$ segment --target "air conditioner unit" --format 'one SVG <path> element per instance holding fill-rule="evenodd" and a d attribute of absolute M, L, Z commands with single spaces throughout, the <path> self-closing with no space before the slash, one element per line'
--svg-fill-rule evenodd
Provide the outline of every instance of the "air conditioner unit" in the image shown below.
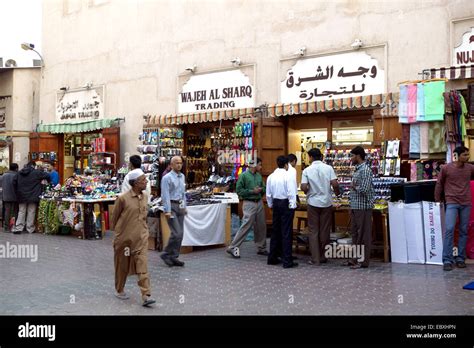
<path fill-rule="evenodd" d="M 13 59 L 8 59 L 5 63 L 5 67 L 17 67 L 17 64 L 15 60 Z"/>

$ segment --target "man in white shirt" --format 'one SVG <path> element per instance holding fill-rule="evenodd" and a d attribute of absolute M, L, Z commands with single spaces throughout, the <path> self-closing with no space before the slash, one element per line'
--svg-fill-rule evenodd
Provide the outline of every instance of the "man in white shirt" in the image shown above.
<path fill-rule="evenodd" d="M 322 153 L 318 148 L 313 148 L 308 153 L 310 159 L 311 165 L 303 171 L 301 183 L 301 189 L 305 192 L 307 199 L 308 226 L 310 234 L 309 238 L 311 253 L 311 258 L 308 263 L 312 265 L 317 265 L 328 262 L 324 255 L 325 246 L 330 242 L 330 233 L 332 224 L 333 204 L 331 188 L 332 187 L 336 195 L 339 195 L 339 187 L 336 175 L 332 167 L 322 162 Z"/>
<path fill-rule="evenodd" d="M 292 221 L 293 211 L 296 207 L 296 194 L 294 185 L 288 171 L 288 158 L 284 156 L 278 156 L 277 161 L 278 168 L 267 178 L 266 194 L 267 204 L 272 209 L 273 221 L 272 232 L 270 246 L 270 251 L 267 264 L 274 265 L 279 263 L 280 251 L 282 254 L 283 268 L 290 268 L 295 267 L 299 264 L 293 262 L 292 253 Z"/>
<path fill-rule="evenodd" d="M 138 169 L 141 170 L 141 167 L 142 161 L 141 157 L 137 155 L 132 155 L 134 156 L 131 156 L 129 160 L 130 160 L 129 167 L 130 171 L 125 177 L 123 182 L 121 186 L 121 194 L 126 193 L 130 191 L 131 187 L 129 183 L 130 177 L 131 172 Z M 150 182 L 147 177 L 147 183 L 145 191 L 146 192 L 148 197 L 148 201 L 152 200 L 151 199 L 151 186 Z"/>

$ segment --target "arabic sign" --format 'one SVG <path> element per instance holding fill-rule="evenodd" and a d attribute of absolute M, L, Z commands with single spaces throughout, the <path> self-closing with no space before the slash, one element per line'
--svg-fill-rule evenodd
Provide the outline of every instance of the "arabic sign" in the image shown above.
<path fill-rule="evenodd" d="M 231 109 L 242 108 L 250 108 L 255 106 L 255 102 L 254 89 L 250 82 L 249 78 L 239 70 L 232 70 L 230 71 L 220 72 L 191 76 L 188 82 L 183 86 L 182 91 L 178 96 L 178 113 L 192 113 L 201 111 Z"/>
<path fill-rule="evenodd" d="M 6 129 L 6 108 L 0 108 L 0 131 L 5 131 Z"/>
<path fill-rule="evenodd" d="M 280 95 L 281 103 L 297 103 L 302 102 L 344 98 L 384 93 L 385 87 L 385 72 L 379 68 L 377 61 L 364 52 L 351 52 L 351 53 L 299 60 L 287 73 L 286 78 L 281 83 L 281 93 Z"/>
<path fill-rule="evenodd" d="M 67 92 L 62 91 L 57 93 L 56 110 L 56 121 L 62 123 L 78 122 L 95 120 L 104 118 L 104 105 L 103 98 L 104 86 L 83 90 Z"/>
<path fill-rule="evenodd" d="M 464 33 L 462 37 L 462 41 L 460 45 L 454 49 L 453 60 L 452 64 L 454 66 L 469 65 L 474 64 L 474 27 L 468 32 Z"/>

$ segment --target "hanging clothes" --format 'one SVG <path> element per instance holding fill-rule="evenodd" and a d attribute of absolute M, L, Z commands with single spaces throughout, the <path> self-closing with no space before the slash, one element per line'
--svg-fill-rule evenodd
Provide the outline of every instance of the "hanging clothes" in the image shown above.
<path fill-rule="evenodd" d="M 445 81 L 434 81 L 432 82 L 425 83 L 424 88 L 424 103 L 425 121 L 440 121 L 444 120 L 444 115 L 445 107 L 444 103 L 443 94 L 445 91 Z"/>
<path fill-rule="evenodd" d="M 418 83 L 417 86 L 417 100 L 416 117 L 416 121 L 418 122 L 425 121 L 424 106 L 424 97 L 425 99 L 424 92 L 424 84 L 422 83 Z"/>
<path fill-rule="evenodd" d="M 417 110 L 417 85 L 415 84 L 410 84 L 412 85 L 408 85 L 407 92 L 408 96 L 407 105 L 407 111 L 408 123 L 412 123 L 416 122 Z"/>
<path fill-rule="evenodd" d="M 398 109 L 399 123 L 408 123 L 408 86 L 403 84 L 399 86 L 399 102 Z"/>

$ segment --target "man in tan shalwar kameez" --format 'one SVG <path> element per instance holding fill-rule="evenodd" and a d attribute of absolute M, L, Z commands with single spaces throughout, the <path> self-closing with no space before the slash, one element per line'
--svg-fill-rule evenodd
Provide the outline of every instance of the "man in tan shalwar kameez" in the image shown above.
<path fill-rule="evenodd" d="M 146 175 L 139 169 L 133 171 L 129 177 L 129 182 L 133 189 L 119 196 L 116 201 L 113 213 L 112 222 L 115 232 L 115 236 L 113 245 L 114 249 L 115 281 L 116 297 L 125 300 L 130 297 L 124 292 L 127 276 L 136 274 L 138 277 L 138 285 L 140 288 L 142 296 L 143 306 L 148 306 L 156 302 L 151 297 L 151 292 L 150 283 L 147 266 L 147 259 L 148 241 L 149 233 L 146 221 L 148 210 L 147 204 L 148 200 L 146 193 L 144 193 L 147 183 Z"/>

